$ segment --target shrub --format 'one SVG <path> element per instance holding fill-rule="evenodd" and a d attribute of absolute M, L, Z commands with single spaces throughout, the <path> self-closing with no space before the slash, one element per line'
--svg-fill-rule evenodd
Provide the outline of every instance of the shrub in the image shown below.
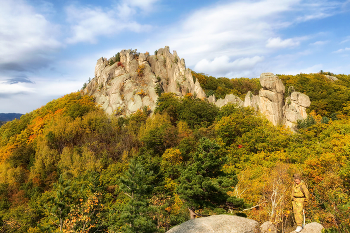
<path fill-rule="evenodd" d="M 139 65 L 137 71 L 139 77 L 142 77 L 144 73 L 145 65 L 143 64 L 141 65 Z"/>
<path fill-rule="evenodd" d="M 163 92 L 163 90 L 159 84 L 157 84 L 155 88 L 155 91 L 158 96 L 162 96 L 161 95 Z"/>
<path fill-rule="evenodd" d="M 120 62 L 120 53 L 118 52 L 115 56 L 115 62 Z"/>
<path fill-rule="evenodd" d="M 147 94 L 142 88 L 140 91 L 135 94 L 142 96 L 140 97 L 143 97 L 147 95 Z"/>

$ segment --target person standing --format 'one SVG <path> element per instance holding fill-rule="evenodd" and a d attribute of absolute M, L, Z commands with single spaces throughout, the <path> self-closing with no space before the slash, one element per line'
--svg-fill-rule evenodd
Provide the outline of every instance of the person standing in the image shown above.
<path fill-rule="evenodd" d="M 296 232 L 300 232 L 303 228 L 303 212 L 304 206 L 309 200 L 309 192 L 304 182 L 299 174 L 295 174 L 293 175 L 294 181 L 294 185 L 293 183 L 291 198 L 292 196 L 292 202 L 294 217 L 297 225 Z"/>

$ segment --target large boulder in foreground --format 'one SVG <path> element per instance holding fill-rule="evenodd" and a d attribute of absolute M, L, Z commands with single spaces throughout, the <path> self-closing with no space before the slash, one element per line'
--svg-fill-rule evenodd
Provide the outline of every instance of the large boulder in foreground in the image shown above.
<path fill-rule="evenodd" d="M 259 223 L 253 220 L 241 217 L 229 215 L 215 215 L 208 217 L 204 217 L 190 220 L 167 231 L 167 233 L 226 233 L 253 233 L 258 232 Z"/>
<path fill-rule="evenodd" d="M 300 232 L 303 233 L 321 233 L 323 228 L 324 228 L 321 224 L 314 222 L 307 224 L 303 227 L 305 228 Z M 290 232 L 293 233 L 297 233 L 294 231 Z"/>

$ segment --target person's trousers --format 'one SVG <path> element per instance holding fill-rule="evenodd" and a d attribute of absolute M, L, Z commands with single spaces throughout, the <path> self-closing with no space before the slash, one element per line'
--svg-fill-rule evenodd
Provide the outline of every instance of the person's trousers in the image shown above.
<path fill-rule="evenodd" d="M 294 217 L 296 222 L 297 226 L 302 226 L 303 224 L 303 214 L 304 202 L 304 198 L 294 198 L 294 201 L 292 201 Z"/>

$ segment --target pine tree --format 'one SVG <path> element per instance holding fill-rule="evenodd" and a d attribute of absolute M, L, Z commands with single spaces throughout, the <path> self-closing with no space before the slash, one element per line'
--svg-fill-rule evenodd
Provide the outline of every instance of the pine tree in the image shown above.
<path fill-rule="evenodd" d="M 152 188 L 150 184 L 150 178 L 152 177 L 152 173 L 146 174 L 145 170 L 141 163 L 135 159 L 129 163 L 129 169 L 125 172 L 124 176 L 120 178 L 121 184 L 120 189 L 130 198 L 123 211 L 121 215 L 121 220 L 124 224 L 123 228 L 123 232 L 138 232 L 143 233 L 152 232 L 156 232 L 157 229 L 154 220 L 150 216 L 152 209 L 149 204 L 148 197 Z"/>
<path fill-rule="evenodd" d="M 51 218 L 51 221 L 55 223 L 55 225 L 59 227 L 59 232 L 62 232 L 64 222 L 68 215 L 70 211 L 70 204 L 71 194 L 72 196 L 71 190 L 70 181 L 65 181 L 61 175 L 57 183 L 55 183 L 53 187 L 55 191 L 53 196 L 48 199 L 48 203 L 44 206 L 46 209 L 49 218 Z M 52 230 L 50 226 L 41 226 L 42 230 L 46 231 L 50 231 Z"/>
<path fill-rule="evenodd" d="M 195 218 L 195 209 L 212 208 L 224 207 L 228 204 L 242 204 L 244 203 L 241 201 L 237 203 L 237 199 L 230 197 L 227 193 L 228 191 L 232 190 L 237 183 L 237 179 L 234 173 L 228 174 L 223 171 L 222 168 L 226 161 L 226 157 L 220 156 L 219 151 L 220 147 L 217 143 L 206 138 L 202 138 L 198 148 L 193 158 L 194 162 L 183 171 L 179 179 L 180 183 L 177 191 L 186 204 L 189 210 L 191 218 Z"/>

